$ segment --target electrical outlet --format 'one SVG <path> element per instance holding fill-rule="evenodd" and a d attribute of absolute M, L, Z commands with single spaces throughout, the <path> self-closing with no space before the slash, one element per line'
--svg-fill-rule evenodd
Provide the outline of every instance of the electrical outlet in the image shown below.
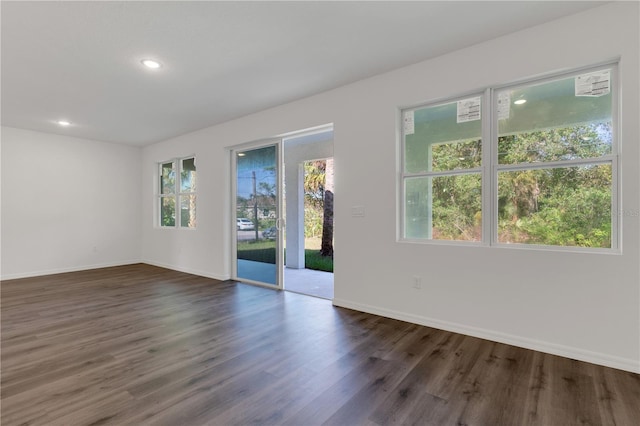
<path fill-rule="evenodd" d="M 413 288 L 417 289 L 421 289 L 421 277 L 419 276 L 414 276 L 413 279 Z"/>

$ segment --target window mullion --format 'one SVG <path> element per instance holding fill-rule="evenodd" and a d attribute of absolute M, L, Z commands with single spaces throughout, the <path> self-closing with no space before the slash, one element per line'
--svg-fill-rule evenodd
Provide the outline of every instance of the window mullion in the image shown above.
<path fill-rule="evenodd" d="M 549 162 L 528 163 L 496 165 L 497 171 L 512 171 L 525 170 L 546 169 L 570 167 L 574 167 L 584 165 L 601 164 L 612 163 L 615 157 L 616 156 L 611 155 L 599 157 L 579 159 L 559 161 Z"/>
<path fill-rule="evenodd" d="M 403 179 L 423 177 L 429 177 L 450 176 L 482 173 L 483 169 L 482 167 L 475 167 L 477 168 L 463 169 L 459 169 L 439 171 L 432 172 L 414 173 L 408 173 L 403 175 Z"/>
<path fill-rule="evenodd" d="M 180 228 L 182 223 L 181 212 L 182 193 L 180 191 L 181 187 L 182 173 L 182 163 L 181 159 L 176 159 L 176 168 L 175 191 L 176 196 L 175 205 L 175 214 L 176 220 L 175 227 Z"/>
<path fill-rule="evenodd" d="M 496 152 L 497 138 L 494 134 L 493 118 L 495 113 L 494 110 L 493 92 L 490 88 L 486 88 L 484 96 L 483 105 L 482 128 L 482 148 L 483 152 L 482 161 L 482 237 L 481 241 L 483 245 L 491 245 L 494 240 L 494 228 L 493 224 L 497 215 L 497 203 L 493 202 L 497 195 L 497 184 L 494 175 L 492 166 Z"/>

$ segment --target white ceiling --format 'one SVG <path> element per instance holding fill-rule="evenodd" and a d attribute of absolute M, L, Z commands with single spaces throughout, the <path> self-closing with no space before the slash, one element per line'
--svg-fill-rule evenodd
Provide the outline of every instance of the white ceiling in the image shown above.
<path fill-rule="evenodd" d="M 327 90 L 399 67 L 417 62 L 602 4 L 588 1 L 488 2 L 142 2 L 3 2 L 1 6 L 1 41 L 2 125 L 104 141 L 143 146 Z M 158 59 L 164 67 L 154 71 L 143 68 L 139 61 L 145 58 Z M 54 123 L 63 118 L 73 121 L 72 127 L 63 128 Z"/>

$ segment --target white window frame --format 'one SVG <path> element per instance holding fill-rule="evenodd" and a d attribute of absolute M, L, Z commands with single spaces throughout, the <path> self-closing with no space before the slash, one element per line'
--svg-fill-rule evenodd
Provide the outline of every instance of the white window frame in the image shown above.
<path fill-rule="evenodd" d="M 619 155 L 620 151 L 619 132 L 619 78 L 617 62 L 608 62 L 560 73 L 550 74 L 546 77 L 521 80 L 507 84 L 488 87 L 481 91 L 469 92 L 463 95 L 427 102 L 398 110 L 399 136 L 398 187 L 399 197 L 397 240 L 403 242 L 438 245 L 454 245 L 547 250 L 556 251 L 572 251 L 594 253 L 610 253 L 617 254 L 621 252 L 620 235 L 621 226 L 620 181 Z M 482 152 L 482 164 L 480 169 L 482 176 L 482 236 L 481 241 L 418 239 L 405 237 L 406 201 L 405 183 L 410 178 L 423 176 L 446 176 L 460 174 L 477 173 L 479 168 L 437 172 L 407 173 L 405 167 L 406 161 L 405 132 L 403 121 L 405 113 L 429 107 L 455 102 L 459 100 L 481 96 Z M 515 87 L 541 84 L 609 68 L 613 79 L 611 86 L 612 102 L 611 120 L 612 124 L 612 139 L 611 154 L 599 157 L 548 162 L 511 164 L 498 164 L 498 125 L 497 92 Z M 498 238 L 498 176 L 499 172 L 539 169 L 562 168 L 609 164 L 612 171 L 611 196 L 611 247 L 607 248 L 511 243 L 499 243 Z"/>
<path fill-rule="evenodd" d="M 184 157 L 168 159 L 157 164 L 157 174 L 156 183 L 157 187 L 156 196 L 156 207 L 155 216 L 156 226 L 163 229 L 175 229 L 194 230 L 197 226 L 197 218 L 196 221 L 196 226 L 191 227 L 185 226 L 181 226 L 182 221 L 181 214 L 182 216 L 181 201 L 184 197 L 195 196 L 197 206 L 197 188 L 193 191 L 181 191 L 181 184 L 182 162 L 185 160 L 193 159 L 196 165 L 196 155 L 190 155 Z M 170 194 L 162 194 L 162 165 L 172 162 L 175 175 L 174 184 L 174 192 Z M 164 198 L 174 198 L 175 222 L 173 226 L 166 226 L 162 224 L 162 202 Z"/>

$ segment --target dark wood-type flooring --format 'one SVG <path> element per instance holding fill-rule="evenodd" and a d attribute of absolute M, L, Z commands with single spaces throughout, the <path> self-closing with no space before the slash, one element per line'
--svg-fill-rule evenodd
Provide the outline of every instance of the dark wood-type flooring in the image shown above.
<path fill-rule="evenodd" d="M 1 297 L 2 342 L 1 355 L 1 422 L 3 426 L 30 424 L 57 425 L 149 424 L 172 425 L 384 425 L 399 424 L 436 425 L 640 425 L 640 375 L 630 373 L 359 312 L 333 307 L 330 301 L 231 282 L 223 282 L 141 264 L 2 282 Z"/>

